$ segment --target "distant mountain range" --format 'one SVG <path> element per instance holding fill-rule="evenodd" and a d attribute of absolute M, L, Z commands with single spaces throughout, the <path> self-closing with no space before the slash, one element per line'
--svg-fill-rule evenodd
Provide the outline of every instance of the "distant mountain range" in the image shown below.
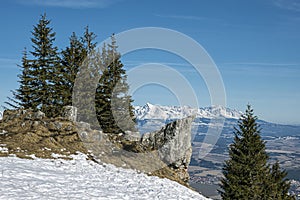
<path fill-rule="evenodd" d="M 135 109 L 135 116 L 136 116 L 138 120 L 153 119 L 164 119 L 162 120 L 176 119 L 183 118 L 192 115 L 196 115 L 197 118 L 207 118 L 222 117 L 236 119 L 240 118 L 242 112 L 220 106 L 216 106 L 201 108 L 193 108 L 186 106 L 181 107 L 179 106 L 165 106 L 155 105 L 148 103 L 146 105 L 142 106 L 136 106 Z"/>

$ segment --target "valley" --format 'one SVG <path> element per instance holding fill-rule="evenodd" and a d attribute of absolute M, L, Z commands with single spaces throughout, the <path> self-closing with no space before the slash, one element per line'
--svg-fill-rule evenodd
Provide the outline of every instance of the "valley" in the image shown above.
<path fill-rule="evenodd" d="M 192 142 L 193 152 L 191 162 L 189 167 L 190 181 L 190 185 L 205 195 L 215 199 L 219 198 L 217 191 L 219 182 L 222 175 L 222 167 L 225 160 L 228 159 L 228 146 L 232 143 L 234 135 L 234 128 L 237 124 L 238 120 L 242 113 L 239 111 L 221 107 L 201 108 L 197 110 L 186 107 L 175 107 L 161 106 L 146 104 L 145 106 L 136 108 L 136 114 L 138 121 L 139 132 L 143 133 L 159 129 L 163 125 L 180 117 L 182 118 L 192 114 L 197 115 L 193 123 L 192 134 Z M 291 192 L 300 196 L 300 126 L 275 124 L 260 120 L 258 120 L 261 130 L 261 135 L 266 143 L 266 149 L 270 156 L 270 163 L 274 163 L 277 159 L 281 167 L 288 172 L 287 178 L 292 179 Z M 203 143 L 207 138 L 207 134 L 212 118 L 224 117 L 225 119 L 221 134 L 216 133 L 216 144 Z M 212 147 L 211 151 L 205 156 L 201 156 L 201 153 L 205 147 Z"/>

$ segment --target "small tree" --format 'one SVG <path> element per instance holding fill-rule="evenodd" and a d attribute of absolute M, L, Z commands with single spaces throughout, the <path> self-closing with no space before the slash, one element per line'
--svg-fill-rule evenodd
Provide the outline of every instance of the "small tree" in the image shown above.
<path fill-rule="evenodd" d="M 273 163 L 270 173 L 271 173 L 269 189 L 266 191 L 269 191 L 270 197 L 271 199 L 282 200 L 291 200 L 295 199 L 294 197 L 289 195 L 290 183 L 286 178 L 287 174 L 287 173 L 284 169 L 283 172 L 280 168 L 279 162 L 277 161 L 274 165 Z"/>
<path fill-rule="evenodd" d="M 233 144 L 230 145 L 229 152 L 229 160 L 225 161 L 225 164 L 223 168 L 223 173 L 224 177 L 221 181 L 221 185 L 222 190 L 220 192 L 223 199 L 247 199 L 252 200 L 271 199 L 276 196 L 284 196 L 284 200 L 290 198 L 287 193 L 289 186 L 283 178 L 284 178 L 286 174 L 280 171 L 278 163 L 274 165 L 271 170 L 267 162 L 269 157 L 266 152 L 265 143 L 260 136 L 260 128 L 256 121 L 257 117 L 254 115 L 250 105 L 248 105 L 245 113 L 238 122 L 238 128 L 235 128 L 235 135 Z M 278 189 L 280 185 L 285 186 L 285 188 Z"/>

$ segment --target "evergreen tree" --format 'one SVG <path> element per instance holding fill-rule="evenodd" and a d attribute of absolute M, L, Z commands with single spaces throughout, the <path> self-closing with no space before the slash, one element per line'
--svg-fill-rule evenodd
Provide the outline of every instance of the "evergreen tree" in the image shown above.
<path fill-rule="evenodd" d="M 265 148 L 265 143 L 260 136 L 260 129 L 257 123 L 257 118 L 254 114 L 249 104 L 245 113 L 238 122 L 238 128 L 235 128 L 235 135 L 233 144 L 230 145 L 229 152 L 229 160 L 225 161 L 225 164 L 223 168 L 223 173 L 224 177 L 221 181 L 221 190 L 220 192 L 223 199 L 246 199 L 257 200 L 272 199 L 272 196 L 277 195 L 276 187 L 279 181 L 274 176 L 274 174 L 279 173 L 278 178 L 281 180 L 285 174 L 278 171 L 279 169 L 274 164 L 272 171 L 267 163 L 269 157 Z M 270 187 L 273 183 L 274 187 Z"/>
<path fill-rule="evenodd" d="M 73 89 L 76 77 L 79 71 L 79 69 L 83 62 L 86 57 L 86 53 L 87 51 L 84 47 L 84 45 L 81 40 L 77 37 L 75 33 L 73 31 L 73 33 L 69 39 L 69 45 L 66 49 L 62 51 L 62 63 L 63 69 L 61 81 L 62 81 L 61 86 L 63 106 L 70 105 L 72 105 L 72 97 Z"/>
<path fill-rule="evenodd" d="M 276 163 L 272 165 L 272 167 L 270 171 L 270 182 L 269 189 L 266 191 L 269 191 L 270 199 L 283 200 L 292 200 L 296 198 L 294 197 L 289 195 L 290 182 L 286 179 L 287 173 L 285 170 L 281 171 L 280 166 L 278 160 Z"/>
<path fill-rule="evenodd" d="M 20 85 L 19 88 L 14 91 L 11 91 L 13 95 L 13 99 L 8 97 L 8 101 L 5 103 L 9 106 L 13 108 L 25 108 L 23 109 L 35 108 L 37 107 L 37 103 L 33 100 L 32 94 L 36 81 L 32 74 L 30 63 L 27 56 L 27 52 L 26 47 L 23 52 L 22 63 L 22 64 L 17 66 L 21 69 L 21 74 L 18 75 L 19 81 L 18 81 Z"/>
<path fill-rule="evenodd" d="M 96 51 L 96 47 L 97 43 L 95 41 L 96 35 L 92 32 L 90 32 L 88 26 L 87 26 L 83 35 L 80 41 L 80 50 L 82 47 L 81 58 L 78 60 L 81 62 L 76 79 L 76 83 L 74 86 L 74 90 L 73 92 L 76 97 L 73 101 L 74 105 L 78 108 L 78 120 L 86 122 L 92 124 L 93 128 L 98 128 L 98 122 L 95 118 L 95 92 L 100 73 L 101 62 L 99 53 Z"/>
<path fill-rule="evenodd" d="M 55 38 L 56 33 L 52 29 L 49 25 L 51 21 L 46 18 L 46 14 L 43 14 L 39 22 L 34 28 L 32 32 L 33 38 L 31 38 L 33 50 L 31 52 L 33 59 L 31 64 L 31 68 L 32 74 L 35 79 L 35 83 L 31 94 L 33 101 L 38 105 L 33 109 L 41 109 L 46 115 L 51 117 L 57 115 L 58 111 L 59 111 L 61 102 L 57 95 L 60 93 L 55 86 L 59 79 L 55 76 L 60 76 L 57 69 L 55 69 L 59 67 L 60 61 L 57 51 L 59 49 L 53 45 Z"/>
<path fill-rule="evenodd" d="M 104 132 L 113 133 L 121 133 L 128 130 L 133 131 L 135 130 L 135 123 L 131 96 L 128 94 L 129 86 L 127 82 L 127 76 L 122 64 L 120 60 L 121 55 L 117 52 L 117 48 L 116 41 L 113 34 L 111 37 L 111 44 L 109 44 L 107 50 L 105 45 L 102 50 L 102 56 L 101 56 L 103 63 L 106 67 L 99 81 L 99 84 L 97 88 L 95 97 L 96 103 L 96 111 L 99 123 Z"/>

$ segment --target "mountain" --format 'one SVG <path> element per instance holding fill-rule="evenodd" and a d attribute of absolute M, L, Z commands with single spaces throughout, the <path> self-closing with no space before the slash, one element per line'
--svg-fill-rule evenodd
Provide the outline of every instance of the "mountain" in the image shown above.
<path fill-rule="evenodd" d="M 136 116 L 138 120 L 151 119 L 161 119 L 165 120 L 174 119 L 178 119 L 186 117 L 192 115 L 196 115 L 197 118 L 206 118 L 223 117 L 228 118 L 237 119 L 241 116 L 242 112 L 220 106 L 215 106 L 202 108 L 196 109 L 198 108 L 193 108 L 186 106 L 181 107 L 179 106 L 167 106 L 153 105 L 149 103 L 145 104 L 147 105 L 141 106 L 136 106 L 135 109 L 135 116 Z"/>
<path fill-rule="evenodd" d="M 1 199 L 97 199 L 101 200 L 120 199 L 164 199 L 168 200 L 175 199 L 195 199 L 204 200 L 208 199 L 197 193 L 173 181 L 152 176 L 151 177 L 133 170 L 118 168 L 112 165 L 104 164 L 101 165 L 87 159 L 84 154 L 72 155 L 73 160 L 54 159 L 40 159 L 33 156 L 33 160 L 27 159 L 22 159 L 14 157 L 0 157 L 0 168 L 2 172 L 0 186 Z M 0 152 L 6 149 L 0 146 Z"/>
<path fill-rule="evenodd" d="M 208 127 L 211 119 L 219 117 L 224 117 L 225 119 L 222 134 L 232 134 L 233 130 L 233 127 L 237 125 L 237 121 L 243 113 L 240 111 L 233 109 L 227 108 L 220 106 L 214 106 L 202 108 L 193 108 L 186 106 L 165 106 L 155 105 L 148 103 L 143 106 L 135 106 L 135 115 L 137 120 L 139 131 L 143 133 L 156 130 L 167 123 L 179 119 L 192 115 L 197 115 L 193 123 L 196 128 L 197 125 L 197 130 L 194 130 L 194 133 L 200 135 L 207 132 Z M 257 120 L 262 129 L 262 136 L 271 137 L 279 137 L 296 136 L 300 136 L 300 126 L 292 125 L 285 125 L 268 122 L 261 120 Z"/>
<path fill-rule="evenodd" d="M 0 112 L 0 120 L 1 120 L 3 116 L 3 112 L 1 110 Z"/>
<path fill-rule="evenodd" d="M 185 106 L 181 107 L 173 106 L 165 106 L 153 105 L 148 103 L 143 106 L 135 106 L 135 113 L 137 120 L 138 128 L 141 133 L 149 132 L 157 130 L 164 125 L 176 119 L 185 117 L 194 114 L 196 117 L 192 125 L 192 146 L 193 150 L 191 162 L 189 167 L 190 181 L 191 185 L 203 194 L 212 198 L 220 198 L 217 192 L 219 181 L 222 176 L 221 170 L 223 166 L 224 160 L 228 159 L 228 146 L 232 143 L 234 135 L 234 127 L 237 126 L 239 118 L 243 113 L 233 109 L 225 108 L 221 106 L 215 106 L 196 109 Z M 300 195 L 300 191 L 299 187 L 300 183 L 300 149 L 299 145 L 300 141 L 300 126 L 292 125 L 285 125 L 267 122 L 262 120 L 258 120 L 261 130 L 261 136 L 266 142 L 266 149 L 270 156 L 271 163 L 279 160 L 281 165 L 288 173 L 288 178 L 293 179 L 292 188 L 290 192 L 294 194 Z M 224 117 L 225 121 L 221 130 L 221 134 L 208 134 L 209 127 L 215 125 L 210 123 L 215 117 Z M 211 150 L 205 157 L 200 157 L 204 147 Z M 215 140 L 215 144 L 209 143 L 205 143 Z"/>
<path fill-rule="evenodd" d="M 143 134 L 144 133 L 153 131 L 157 130 L 161 127 L 170 122 L 179 119 L 184 118 L 195 114 L 196 118 L 193 123 L 194 126 L 200 126 L 196 128 L 204 126 L 204 129 L 207 129 L 209 123 L 211 119 L 219 117 L 223 117 L 227 119 L 236 121 L 241 116 L 242 112 L 232 109 L 227 108 L 220 106 L 216 106 L 201 108 L 193 108 L 186 106 L 165 106 L 155 105 L 148 103 L 143 106 L 135 106 L 135 114 L 137 121 L 139 132 Z M 207 130 L 197 130 L 197 132 L 202 132 Z"/>

